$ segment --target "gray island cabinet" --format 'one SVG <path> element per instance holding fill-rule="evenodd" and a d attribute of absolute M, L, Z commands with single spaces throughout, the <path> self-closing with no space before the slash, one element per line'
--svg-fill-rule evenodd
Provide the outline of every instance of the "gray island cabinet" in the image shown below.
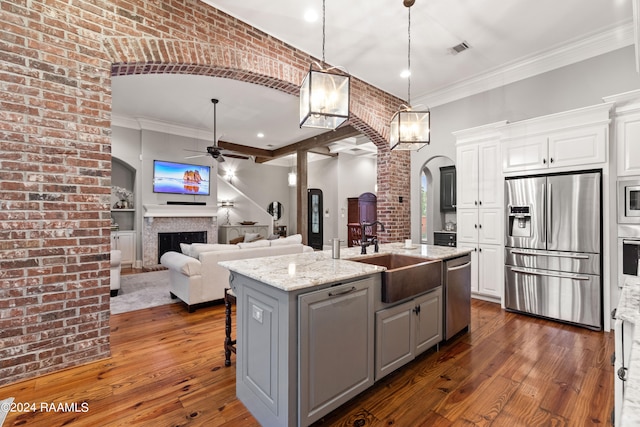
<path fill-rule="evenodd" d="M 219 264 L 230 270 L 230 285 L 236 295 L 236 396 L 263 426 L 307 426 L 340 406 L 371 386 L 379 379 L 408 362 L 422 352 L 443 340 L 443 297 L 441 285 L 426 293 L 391 304 L 383 303 L 381 295 L 383 267 L 344 259 L 332 259 L 329 251 L 224 262 Z"/>

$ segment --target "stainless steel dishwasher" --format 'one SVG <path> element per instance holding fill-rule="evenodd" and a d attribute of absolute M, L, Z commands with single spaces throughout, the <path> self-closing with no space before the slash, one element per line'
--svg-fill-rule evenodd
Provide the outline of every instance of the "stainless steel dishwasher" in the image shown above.
<path fill-rule="evenodd" d="M 470 304 L 471 306 L 471 256 L 468 254 L 463 256 L 447 260 L 443 263 L 444 291 L 444 339 L 448 340 L 456 334 L 469 326 L 471 315 Z"/>

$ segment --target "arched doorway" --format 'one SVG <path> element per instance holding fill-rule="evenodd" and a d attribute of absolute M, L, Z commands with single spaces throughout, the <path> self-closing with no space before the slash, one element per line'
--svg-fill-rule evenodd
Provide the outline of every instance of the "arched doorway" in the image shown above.
<path fill-rule="evenodd" d="M 453 197 L 455 197 L 455 184 L 450 182 L 447 174 L 454 168 L 455 169 L 454 161 L 445 156 L 436 156 L 427 161 L 422 168 L 420 174 L 420 237 L 421 243 L 430 244 L 434 244 L 434 232 L 440 231 L 444 231 L 447 223 L 455 225 L 456 221 L 456 216 L 455 207 L 451 208 L 451 189 L 454 192 Z"/>

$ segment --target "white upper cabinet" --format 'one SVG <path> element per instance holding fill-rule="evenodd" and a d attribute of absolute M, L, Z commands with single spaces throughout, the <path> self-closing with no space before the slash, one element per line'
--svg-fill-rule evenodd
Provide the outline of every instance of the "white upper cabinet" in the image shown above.
<path fill-rule="evenodd" d="M 520 172 L 543 171 L 551 169 L 568 169 L 578 167 L 605 163 L 607 159 L 608 141 L 608 132 L 612 102 L 594 106 L 510 124 L 504 128 L 502 152 L 502 169 L 503 173 Z"/>
<path fill-rule="evenodd" d="M 640 175 L 640 90 L 637 90 L 605 98 L 605 101 L 610 101 L 615 103 L 614 121 L 615 119 L 614 135 L 616 146 L 617 175 L 621 177 L 635 175 Z"/>

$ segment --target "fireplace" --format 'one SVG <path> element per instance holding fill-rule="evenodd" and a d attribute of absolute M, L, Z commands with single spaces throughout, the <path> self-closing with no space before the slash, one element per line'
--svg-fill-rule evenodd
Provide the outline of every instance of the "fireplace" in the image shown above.
<path fill-rule="evenodd" d="M 166 232 L 158 233 L 158 263 L 160 263 L 161 256 L 165 253 L 171 251 L 181 252 L 180 243 L 207 243 L 207 231 L 195 231 L 193 232 Z"/>
<path fill-rule="evenodd" d="M 184 206 L 162 205 L 143 205 L 146 211 L 142 229 L 142 260 L 143 268 L 154 269 L 160 266 L 159 259 L 164 250 L 159 248 L 161 241 L 160 234 L 169 233 L 181 233 L 185 236 L 185 240 L 192 243 L 196 242 L 192 233 L 203 233 L 203 237 L 196 240 L 203 243 L 216 243 L 218 234 L 216 213 L 217 206 Z M 171 242 L 171 250 L 180 251 L 179 240 L 175 245 Z"/>

